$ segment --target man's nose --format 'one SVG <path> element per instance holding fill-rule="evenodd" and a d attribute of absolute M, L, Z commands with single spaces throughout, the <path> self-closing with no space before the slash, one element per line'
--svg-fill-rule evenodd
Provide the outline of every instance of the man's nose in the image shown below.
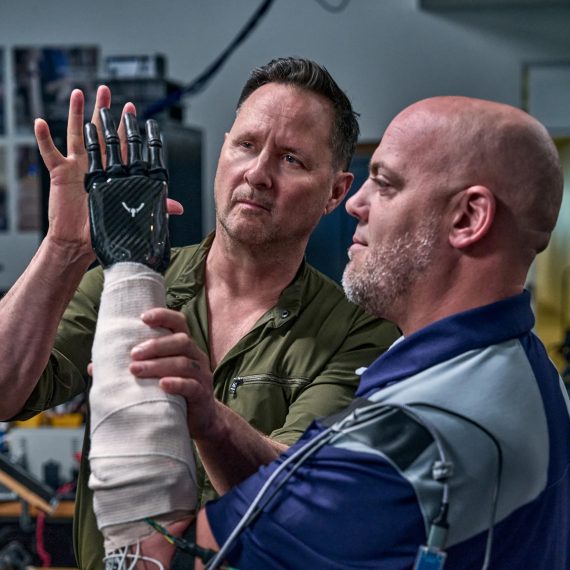
<path fill-rule="evenodd" d="M 365 183 L 359 188 L 357 192 L 350 197 L 346 202 L 345 208 L 348 214 L 358 219 L 358 220 L 366 222 L 368 217 L 368 201 L 366 193 Z"/>
<path fill-rule="evenodd" d="M 250 187 L 258 189 L 268 189 L 272 187 L 272 181 L 271 161 L 268 153 L 262 152 L 253 158 L 244 172 L 244 178 L 246 182 Z"/>

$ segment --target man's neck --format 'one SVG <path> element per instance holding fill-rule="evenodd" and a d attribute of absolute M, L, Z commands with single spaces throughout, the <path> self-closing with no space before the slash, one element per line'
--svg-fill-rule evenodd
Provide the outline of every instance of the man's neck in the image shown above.
<path fill-rule="evenodd" d="M 294 278 L 303 260 L 305 244 L 271 244 L 271 246 L 251 246 L 239 243 L 218 231 L 215 236 L 206 261 L 206 279 L 207 287 L 215 282 L 219 285 L 223 284 L 230 294 L 238 296 L 249 296 L 260 295 L 264 298 L 278 296 Z"/>
<path fill-rule="evenodd" d="M 437 281 L 432 277 L 420 281 L 414 291 L 407 295 L 405 300 L 400 300 L 393 305 L 392 310 L 399 318 L 395 319 L 405 336 L 409 335 L 437 321 L 455 314 L 503 300 L 511 296 L 521 293 L 524 287 L 524 279 L 522 275 L 515 276 L 514 271 L 507 271 L 497 268 L 496 271 L 469 271 L 470 279 L 466 278 L 458 272 L 439 275 L 441 279 L 439 285 L 434 285 Z M 474 275 L 487 277 L 474 278 Z"/>
<path fill-rule="evenodd" d="M 302 261 L 303 251 L 291 251 L 287 256 L 275 249 L 260 252 L 257 248 L 240 247 L 240 244 L 228 243 L 217 232 L 207 258 L 205 280 L 208 311 L 208 328 L 210 359 L 211 368 L 215 369 L 236 343 L 248 333 L 263 315 L 277 304 L 281 294 L 294 278 Z"/>

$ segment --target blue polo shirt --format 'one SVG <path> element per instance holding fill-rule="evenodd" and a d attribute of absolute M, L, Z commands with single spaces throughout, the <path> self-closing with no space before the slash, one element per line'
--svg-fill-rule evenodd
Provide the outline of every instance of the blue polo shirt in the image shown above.
<path fill-rule="evenodd" d="M 425 544 L 430 525 L 441 509 L 445 484 L 435 478 L 433 469 L 442 449 L 454 472 L 446 481 L 449 501 L 446 569 L 480 569 L 489 539 L 489 527 L 494 526 L 490 568 L 526 568 L 549 570 L 570 568 L 570 404 L 560 378 L 532 329 L 534 322 L 527 291 L 515 297 L 448 317 L 397 342 L 365 371 L 357 394 L 366 405 L 382 408 L 376 417 L 360 425 L 350 424 L 360 408 L 358 404 L 340 420 L 315 421 L 295 446 L 218 500 L 206 505 L 208 520 L 219 545 L 224 543 L 268 478 L 289 457 L 322 433 L 332 423 L 339 433 L 304 461 L 280 487 L 295 461 L 271 485 L 259 513 L 236 539 L 226 559 L 240 569 L 310 568 L 327 569 L 365 568 L 408 569 L 413 565 L 419 545 Z M 341 425 L 357 426 L 343 432 Z"/>

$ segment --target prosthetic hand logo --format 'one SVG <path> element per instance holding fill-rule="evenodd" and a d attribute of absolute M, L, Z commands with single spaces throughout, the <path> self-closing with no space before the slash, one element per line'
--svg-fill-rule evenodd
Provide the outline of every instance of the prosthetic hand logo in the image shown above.
<path fill-rule="evenodd" d="M 152 119 L 146 122 L 148 160 L 142 159 L 142 140 L 136 119 L 132 114 L 125 114 L 128 155 L 127 165 L 123 164 L 120 154 L 120 140 L 109 109 L 101 109 L 101 121 L 103 126 L 106 154 L 106 168 L 103 167 L 97 130 L 94 124 L 88 123 L 85 127 L 85 139 L 89 162 L 89 167 L 84 186 L 89 194 L 89 212 L 92 246 L 102 266 L 107 267 L 118 262 L 139 262 L 161 273 L 168 265 L 170 250 L 168 235 L 168 218 L 166 206 L 167 188 L 167 174 L 162 157 L 162 145 L 158 124 Z"/>
<path fill-rule="evenodd" d="M 141 203 L 138 208 L 131 208 L 124 203 L 126 202 L 122 202 L 123 207 L 128 211 L 133 219 L 139 211 L 140 212 L 143 207 L 144 207 L 144 203 Z"/>

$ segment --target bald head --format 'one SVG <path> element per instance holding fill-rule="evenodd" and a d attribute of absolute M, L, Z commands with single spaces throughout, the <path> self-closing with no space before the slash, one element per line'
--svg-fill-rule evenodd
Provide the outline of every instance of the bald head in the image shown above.
<path fill-rule="evenodd" d="M 556 148 L 543 126 L 522 111 L 498 103 L 459 97 L 439 97 L 421 101 L 405 109 L 390 123 L 370 161 L 368 179 L 346 203 L 347 211 L 358 220 L 343 281 L 347 297 L 377 315 L 394 320 L 406 334 L 453 313 L 494 302 L 520 292 L 524 285 L 529 267 L 537 252 L 545 248 L 557 218 L 562 196 L 562 175 Z"/>
<path fill-rule="evenodd" d="M 562 174 L 557 151 L 545 128 L 525 112 L 504 104 L 462 97 L 436 97 L 413 104 L 397 116 L 389 128 L 414 131 L 422 166 L 429 172 L 441 176 L 448 186 L 458 190 L 464 187 L 479 185 L 489 188 L 497 200 L 497 216 L 508 223 L 514 239 L 522 240 L 532 256 L 546 247 L 557 218 L 562 198 Z"/>

